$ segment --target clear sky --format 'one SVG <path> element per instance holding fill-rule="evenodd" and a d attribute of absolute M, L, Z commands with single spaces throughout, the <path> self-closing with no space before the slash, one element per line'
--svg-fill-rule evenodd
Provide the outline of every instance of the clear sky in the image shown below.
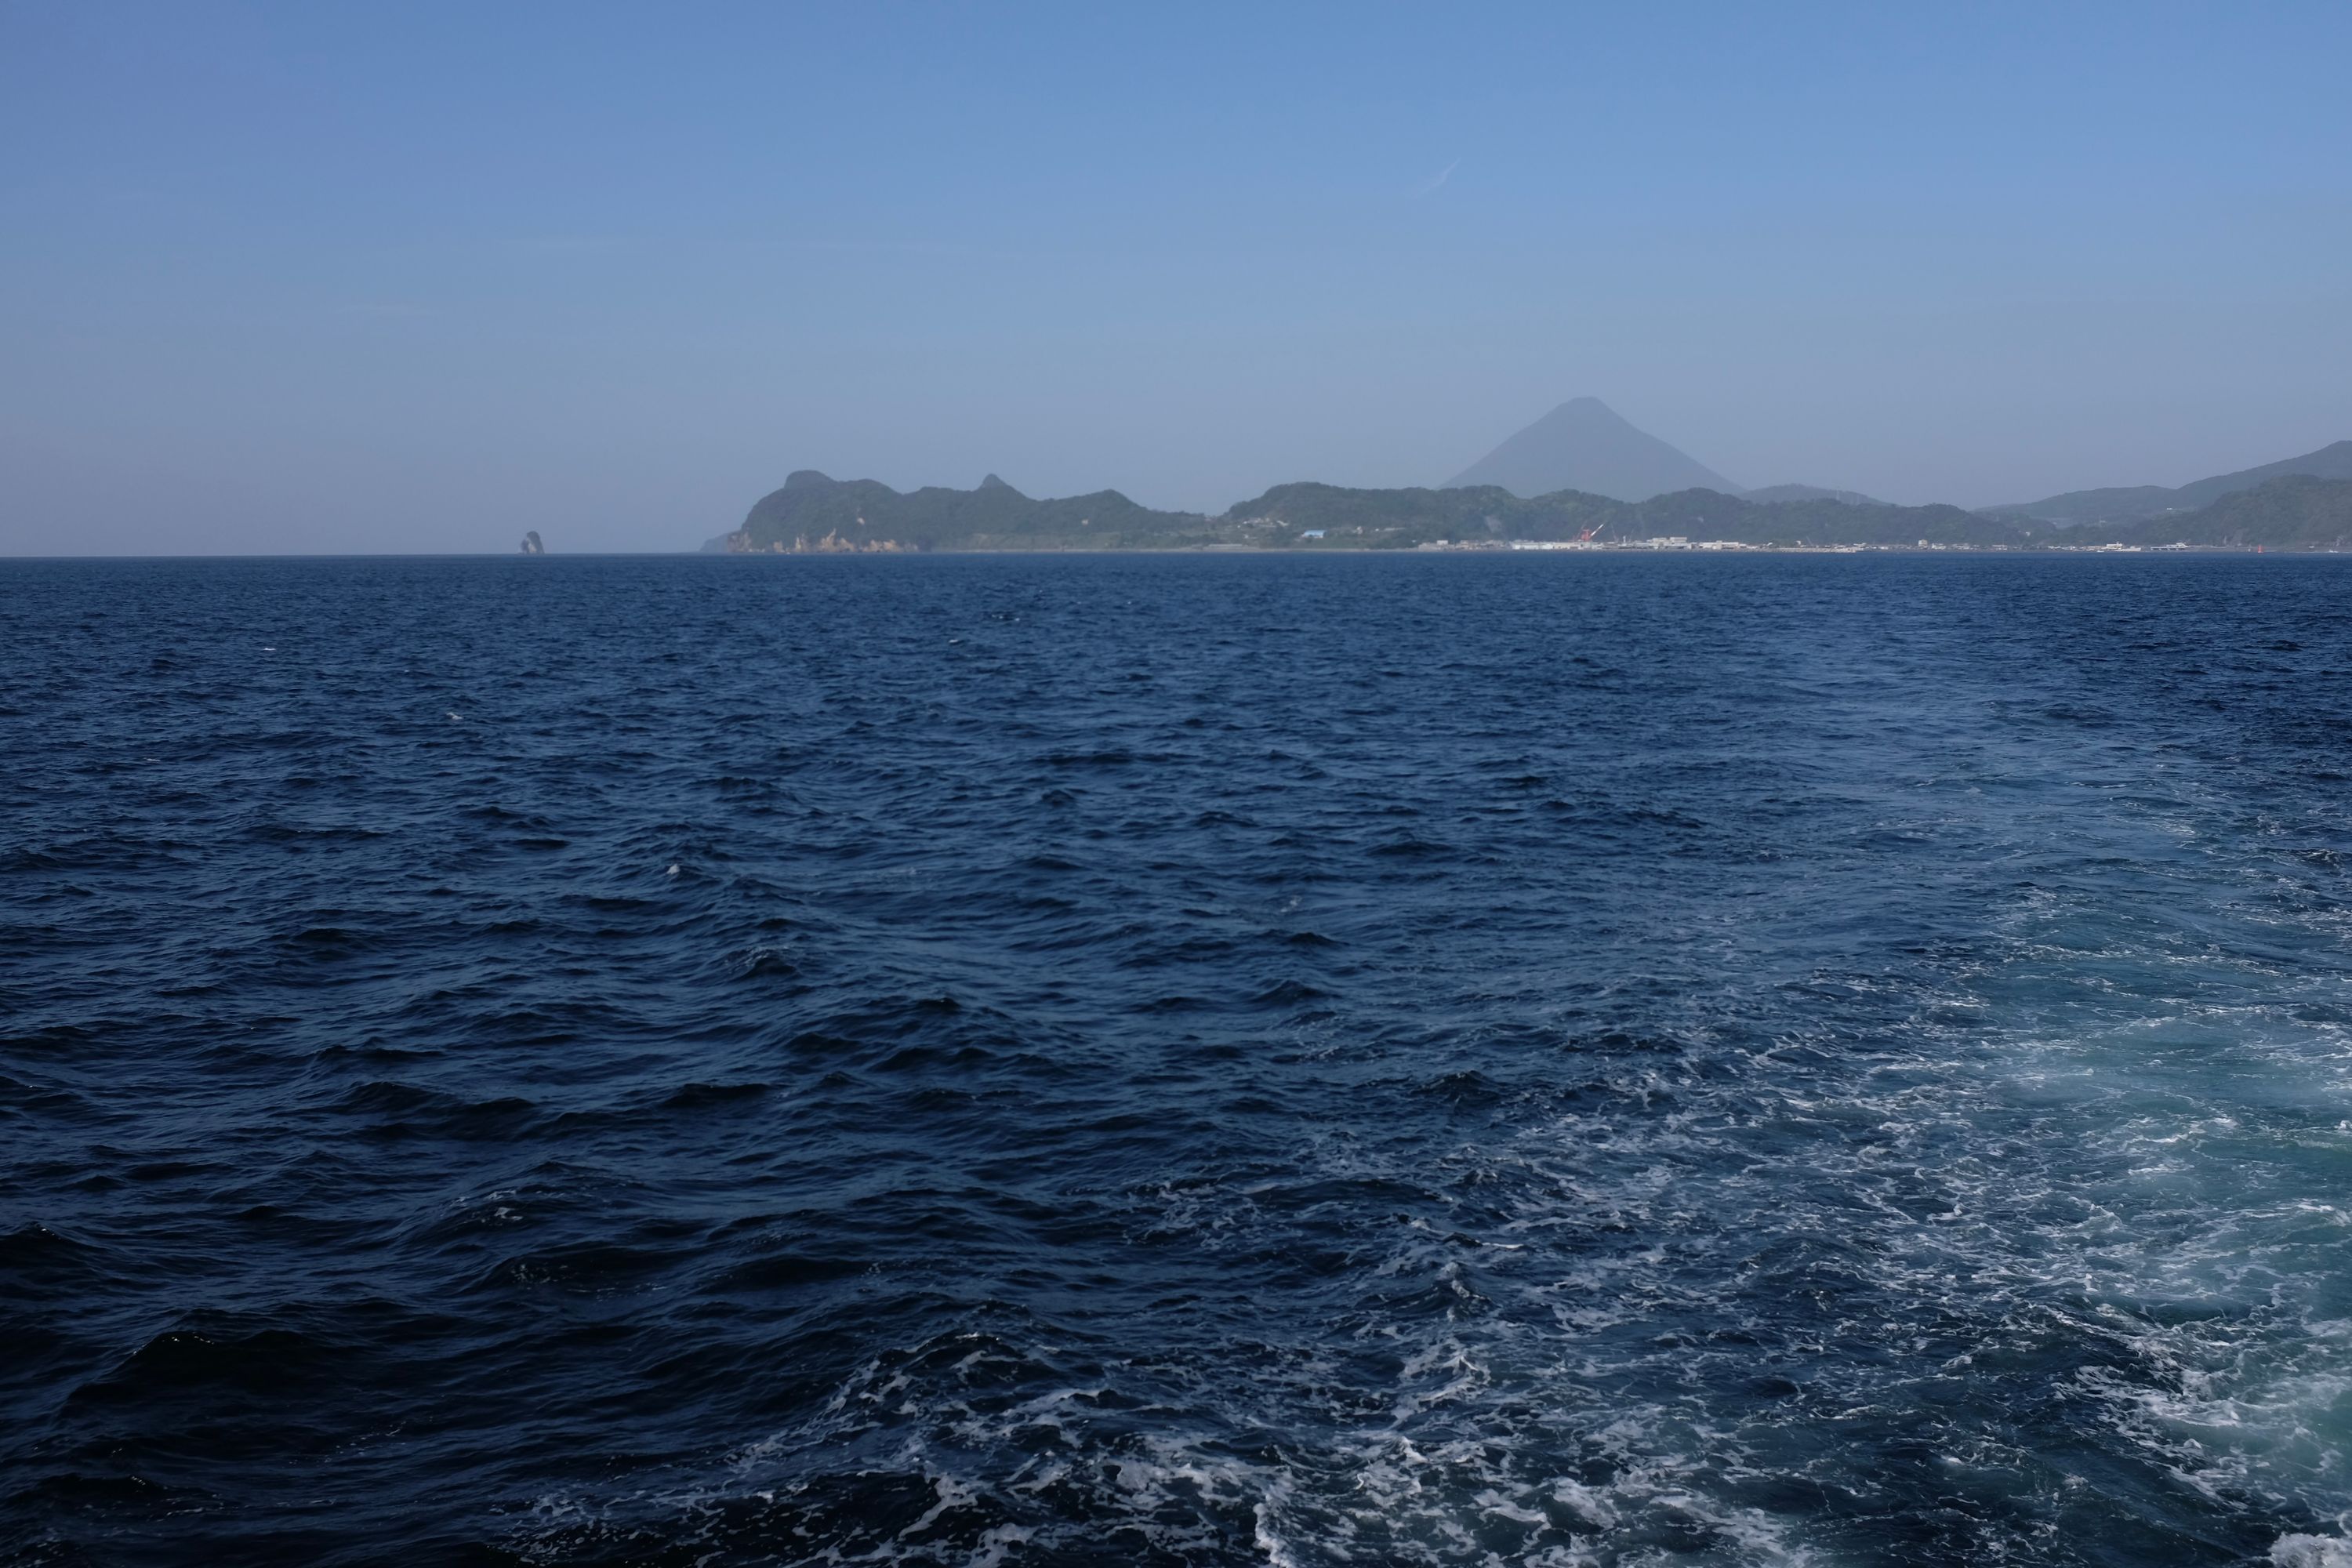
<path fill-rule="evenodd" d="M 1567 396 L 1590 394 L 1742 484 L 1798 480 L 1974 506 L 2103 483 L 2176 483 L 2352 437 L 2352 5 L 1523 5 L 286 4 L 0 1 L 0 552 L 507 550 L 530 527 L 557 550 L 692 548 L 802 466 L 893 483 L 971 485 L 991 469 L 1034 495 L 1116 487 L 1150 504 L 1219 510 L 1277 480 L 1434 484 Z"/>

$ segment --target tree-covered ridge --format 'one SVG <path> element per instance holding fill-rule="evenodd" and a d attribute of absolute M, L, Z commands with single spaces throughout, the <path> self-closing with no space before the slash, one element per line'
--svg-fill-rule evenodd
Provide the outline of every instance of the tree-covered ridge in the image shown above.
<path fill-rule="evenodd" d="M 1030 499 L 992 474 L 973 491 L 930 486 L 903 494 L 874 480 L 837 481 L 813 470 L 801 470 L 752 507 L 742 528 L 725 542 L 730 551 L 802 552 L 915 551 L 944 549 L 1131 548 L 1208 542 L 1203 519 L 1192 514 L 1154 511 L 1113 490 L 1053 500 Z"/>
<path fill-rule="evenodd" d="M 1666 537 L 1763 544 L 2017 545 L 2031 542 L 2050 531 L 2036 525 L 1985 517 L 1948 506 L 1906 507 L 1822 498 L 1760 503 L 1707 489 L 1689 489 L 1632 503 L 1570 490 L 1524 500 L 1500 488 L 1374 490 L 1302 483 L 1279 486 L 1231 510 L 1221 522 L 1258 522 L 1273 542 L 1319 531 L 1327 544 L 1412 545 L 1441 541 L 1626 541 Z"/>
<path fill-rule="evenodd" d="M 2342 440 L 2305 455 L 2194 481 L 2176 489 L 2150 486 L 2116 487 L 2069 492 L 2039 501 L 1985 509 L 1989 514 L 2067 524 L 2124 524 L 2143 519 L 2177 518 L 2206 509 L 2231 494 L 2250 490 L 2280 478 L 2297 476 L 2352 481 L 2352 440 Z"/>
<path fill-rule="evenodd" d="M 1361 489 L 1310 482 L 1276 485 L 1255 499 L 1234 505 L 1219 521 L 1266 534 L 1266 542 L 1290 542 L 1300 535 L 1319 531 L 1336 542 L 1339 535 L 1357 542 L 1374 531 L 1385 534 L 1401 531 L 1410 535 L 1402 543 L 1490 537 L 1536 537 L 1510 531 L 1539 503 L 1523 500 L 1497 485 L 1436 489 Z M 1615 506 L 1621 504 L 1565 490 L 1545 500 Z"/>
<path fill-rule="evenodd" d="M 2228 548 L 2352 550 L 2352 480 L 2289 477 L 2224 495 L 2205 509 L 2128 523 L 2071 528 L 1937 505 L 1914 507 L 1822 498 L 1766 502 L 1696 489 L 1629 503 L 1570 489 L 1525 500 L 1502 488 L 1363 489 L 1313 483 L 1281 484 L 1214 517 L 1150 510 L 1111 489 L 1065 499 L 1031 499 L 992 476 L 971 491 L 934 486 L 902 493 L 873 480 L 839 481 L 804 470 L 753 506 L 742 528 L 716 544 L 733 552 L 784 552 L 1189 548 L 1407 549 L 1437 544 L 1588 542 L 1603 544 L 1668 539 L 1766 546 L 1998 547 L 2192 545 Z"/>
<path fill-rule="evenodd" d="M 2200 510 L 2170 514 L 2131 523 L 2070 530 L 2063 538 L 2069 543 L 2117 543 L 2147 546 L 2184 543 L 2197 546 L 2300 550 L 2352 550 L 2352 479 L 2292 476 L 2273 479 L 2253 488 L 2225 493 Z"/>

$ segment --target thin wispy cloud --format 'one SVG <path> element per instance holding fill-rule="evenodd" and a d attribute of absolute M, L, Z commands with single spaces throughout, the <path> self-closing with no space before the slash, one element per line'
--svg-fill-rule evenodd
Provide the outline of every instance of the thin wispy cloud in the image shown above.
<path fill-rule="evenodd" d="M 1459 166 L 1460 159 L 1455 159 L 1434 175 L 1413 187 L 1410 193 L 1411 198 L 1417 200 L 1426 197 L 1444 186 Z"/>

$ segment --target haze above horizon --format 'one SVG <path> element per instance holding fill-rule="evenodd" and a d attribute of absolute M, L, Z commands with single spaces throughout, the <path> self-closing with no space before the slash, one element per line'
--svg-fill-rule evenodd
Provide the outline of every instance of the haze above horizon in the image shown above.
<path fill-rule="evenodd" d="M 558 551 L 677 549 L 728 528 L 791 470 L 968 488 L 992 470 L 1034 496 L 1118 488 L 1147 506 L 1214 511 L 1279 482 L 1435 486 L 1565 399 L 1585 395 L 1746 486 L 1793 481 L 1976 507 L 2106 485 L 2180 484 L 2352 437 L 2352 116 L 2339 85 L 2352 20 L 2343 5 L 1994 7 L 1939 17 L 1849 5 L 1596 16 L 1521 5 L 1438 14 L 1211 7 L 1157 16 L 1062 6 L 810 10 L 0 4 L 0 553 L 509 550 L 530 529 Z"/>

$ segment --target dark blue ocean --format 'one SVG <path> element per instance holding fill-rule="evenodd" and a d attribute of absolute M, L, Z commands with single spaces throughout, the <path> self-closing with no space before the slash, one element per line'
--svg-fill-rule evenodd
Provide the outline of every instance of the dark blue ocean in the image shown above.
<path fill-rule="evenodd" d="M 2352 1563 L 2352 561 L 2266 558 L 1503 557 L 640 558 L 0 563 L 0 1560 L 38 1564 L 1809 1564 Z"/>

